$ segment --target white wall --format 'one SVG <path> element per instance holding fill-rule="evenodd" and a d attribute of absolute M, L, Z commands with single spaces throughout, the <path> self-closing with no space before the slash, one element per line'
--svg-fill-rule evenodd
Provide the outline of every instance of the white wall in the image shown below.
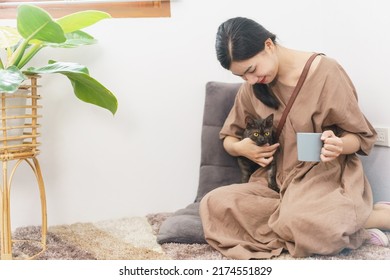
<path fill-rule="evenodd" d="M 89 67 L 91 75 L 97 78 L 115 93 L 119 101 L 119 109 L 114 118 L 108 111 L 77 101 L 73 94 L 70 85 L 64 77 L 56 75 L 42 77 L 40 93 L 43 97 L 41 151 L 40 160 L 46 187 L 49 225 L 100 220 L 157 212 L 174 211 L 192 202 L 196 193 L 200 155 L 200 137 L 205 83 L 210 80 L 229 81 L 240 81 L 218 65 L 214 51 L 214 40 L 217 27 L 222 21 L 235 16 L 244 16 L 253 18 L 278 35 L 280 43 L 288 47 L 311 51 L 323 52 L 339 60 L 350 75 L 359 92 L 362 109 L 373 124 L 390 125 L 390 114 L 385 100 L 388 94 L 389 34 L 390 19 L 386 13 L 385 1 L 288 0 L 270 1 L 248 0 L 233 1 L 223 0 L 172 0 L 172 17 L 152 19 L 111 19 L 89 28 L 88 32 L 99 39 L 99 44 L 71 50 L 46 50 L 46 55 L 36 59 L 31 65 L 38 66 L 49 59 L 64 61 L 76 61 Z M 15 179 L 11 201 L 13 227 L 40 223 L 38 197 L 29 169 L 23 167 Z M 1 26 L 7 22 L 0 19 Z"/>

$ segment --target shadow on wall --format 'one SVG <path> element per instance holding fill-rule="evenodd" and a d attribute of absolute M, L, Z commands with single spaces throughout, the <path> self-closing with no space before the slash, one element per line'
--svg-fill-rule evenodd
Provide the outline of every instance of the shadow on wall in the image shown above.
<path fill-rule="evenodd" d="M 365 171 L 372 188 L 373 192 L 374 202 L 381 201 L 390 201 L 390 149 L 386 147 L 375 146 L 370 155 L 368 156 L 361 156 Z"/>

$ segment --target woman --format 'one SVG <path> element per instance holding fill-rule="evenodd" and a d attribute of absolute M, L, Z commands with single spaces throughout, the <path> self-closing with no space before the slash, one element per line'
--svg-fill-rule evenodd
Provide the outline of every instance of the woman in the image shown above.
<path fill-rule="evenodd" d="M 342 67 L 335 60 L 319 54 L 314 60 L 304 83 L 287 118 L 277 144 L 258 147 L 249 138 L 241 139 L 241 134 L 245 126 L 245 117 L 249 115 L 265 117 L 273 112 L 276 127 L 306 63 L 313 53 L 289 49 L 276 43 L 276 36 L 254 21 L 244 18 L 232 18 L 219 26 L 216 41 L 217 57 L 223 67 L 245 80 L 237 95 L 234 105 L 220 133 L 225 150 L 233 156 L 244 156 L 264 167 L 274 160 L 274 155 L 277 150 L 277 181 L 280 188 L 279 193 L 268 188 L 266 170 L 260 167 L 252 176 L 248 183 L 225 186 L 211 191 L 201 200 L 200 213 L 206 239 L 209 244 L 226 256 L 235 259 L 269 258 L 279 255 L 285 249 L 294 257 L 304 257 L 316 254 L 335 254 L 346 248 L 356 249 L 367 240 L 386 246 L 388 242 L 386 235 L 378 229 L 390 230 L 390 205 L 383 203 L 373 206 L 371 187 L 363 172 L 362 163 L 356 154 L 368 155 L 376 140 L 376 133 L 359 108 L 354 86 Z M 323 144 L 320 163 L 302 162 L 297 160 L 296 132 L 321 132 Z"/>

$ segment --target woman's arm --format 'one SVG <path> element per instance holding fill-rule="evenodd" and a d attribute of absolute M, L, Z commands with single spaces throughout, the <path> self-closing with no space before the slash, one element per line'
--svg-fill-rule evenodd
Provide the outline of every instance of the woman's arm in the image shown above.
<path fill-rule="evenodd" d="M 280 143 L 272 144 L 274 145 L 257 146 L 254 141 L 249 138 L 245 138 L 241 140 L 235 137 L 229 136 L 225 136 L 223 143 L 225 149 L 230 155 L 235 156 L 243 156 L 249 159 L 263 167 L 268 165 L 273 160 L 273 156 L 277 149 Z"/>

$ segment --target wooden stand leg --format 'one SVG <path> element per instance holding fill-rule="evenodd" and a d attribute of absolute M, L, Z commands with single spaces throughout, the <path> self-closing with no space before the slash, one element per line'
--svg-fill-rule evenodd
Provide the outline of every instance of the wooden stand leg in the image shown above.
<path fill-rule="evenodd" d="M 43 249 L 42 253 L 46 249 L 47 231 L 47 214 L 46 197 L 44 183 L 40 167 L 38 160 L 34 157 L 33 160 L 35 168 L 35 173 L 37 180 L 40 194 L 41 206 L 42 223 L 41 228 L 42 241 L 41 241 Z"/>
<path fill-rule="evenodd" d="M 23 160 L 19 160 L 15 165 L 8 179 L 7 161 L 3 161 L 3 184 L 1 194 L 1 260 L 9 259 L 8 260 L 12 259 L 12 243 L 17 241 L 22 242 L 37 242 L 34 240 L 12 240 L 11 228 L 10 209 L 10 190 L 13 177 L 15 172 L 17 168 Z M 33 259 L 46 250 L 47 230 L 47 220 L 46 197 L 43 179 L 40 167 L 38 160 L 34 157 L 32 158 L 32 162 L 28 159 L 24 159 L 32 169 L 36 177 L 38 185 L 40 195 L 41 207 L 41 216 L 42 220 L 41 231 L 41 244 L 42 250 L 36 254 L 27 259 Z"/>
<path fill-rule="evenodd" d="M 3 161 L 3 181 L 1 193 L 1 260 L 9 259 L 8 260 L 12 259 L 12 241 L 11 234 L 10 211 L 10 189 L 8 184 L 7 169 L 7 161 Z"/>

